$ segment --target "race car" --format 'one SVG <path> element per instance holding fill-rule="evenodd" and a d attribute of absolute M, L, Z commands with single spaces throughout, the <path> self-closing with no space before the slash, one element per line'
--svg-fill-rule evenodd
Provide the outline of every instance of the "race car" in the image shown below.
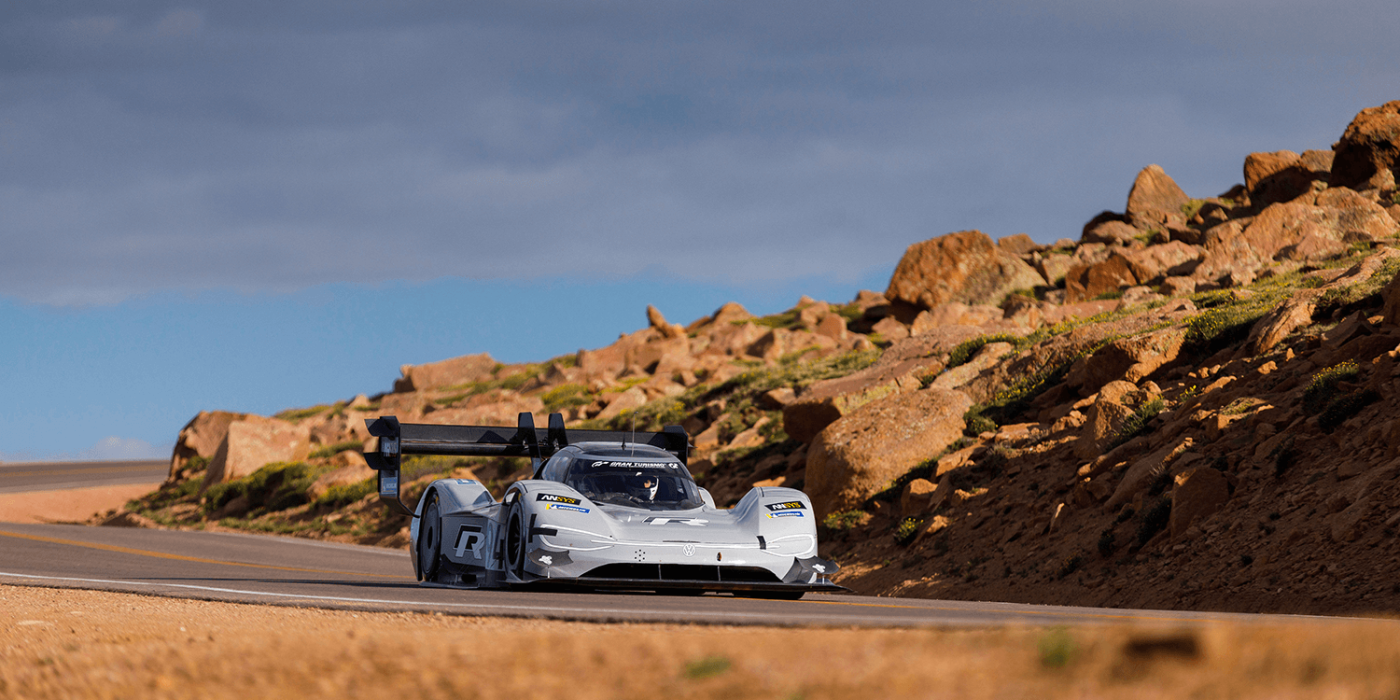
<path fill-rule="evenodd" d="M 839 566 L 819 556 L 811 500 L 798 489 L 756 486 L 730 509 L 719 509 L 707 491 L 697 485 L 687 468 L 688 436 L 680 425 L 643 433 L 565 429 L 561 414 L 551 414 L 547 431 L 536 430 L 531 413 L 520 413 L 518 427 L 401 424 L 392 415 L 366 421 L 370 434 L 378 438 L 378 450 L 364 455 L 378 474 L 379 498 L 411 515 L 410 538 L 413 566 L 420 582 L 471 588 L 536 587 L 659 591 L 692 594 L 718 590 L 749 597 L 796 599 L 809 591 L 846 591 L 829 580 Z M 499 502 L 481 482 L 468 479 L 437 479 L 428 486 L 413 509 L 401 503 L 399 491 L 402 456 L 412 454 L 526 456 L 532 460 L 533 478 L 512 483 Z"/>

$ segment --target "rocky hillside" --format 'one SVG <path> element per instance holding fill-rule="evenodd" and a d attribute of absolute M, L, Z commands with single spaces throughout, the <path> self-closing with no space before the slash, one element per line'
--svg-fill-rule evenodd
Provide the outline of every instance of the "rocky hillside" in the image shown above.
<path fill-rule="evenodd" d="M 606 347 L 531 365 L 503 365 L 482 354 L 404 368 L 391 392 L 265 417 L 203 412 L 181 431 L 165 487 L 107 519 L 114 524 L 257 529 L 396 546 L 405 545 L 404 522 L 377 503 L 359 449 L 371 446 L 362 419 L 388 413 L 408 422 L 514 425 L 517 412 L 563 412 L 571 426 L 652 429 L 679 422 L 693 435 L 692 471 L 723 505 L 758 483 L 806 489 L 824 520 L 824 553 L 845 565 L 840 582 L 863 593 L 1140 607 L 1323 612 L 1400 611 L 1400 383 L 1400 224 L 1395 172 L 1400 154 L 1400 101 L 1358 114 L 1332 149 L 1249 154 L 1243 163 L 1243 183 L 1216 197 L 1192 198 L 1156 165 L 1138 173 L 1123 212 L 1100 212 L 1079 235 L 1044 247 L 1022 234 L 995 241 L 977 230 L 955 233 L 910 245 L 884 293 L 864 292 L 842 306 L 805 298 L 784 314 L 756 318 L 734 303 L 683 328 L 648 307 L 648 326 Z M 419 489 L 438 474 L 471 472 L 499 491 L 529 470 L 520 460 L 414 459 L 407 469 Z"/>

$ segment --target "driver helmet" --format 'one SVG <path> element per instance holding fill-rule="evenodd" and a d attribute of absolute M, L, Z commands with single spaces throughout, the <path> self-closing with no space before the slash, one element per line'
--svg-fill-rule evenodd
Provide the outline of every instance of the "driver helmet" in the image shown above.
<path fill-rule="evenodd" d="M 634 476 L 628 479 L 628 489 L 630 494 L 637 499 L 644 501 L 654 501 L 656 497 L 659 487 L 659 480 L 656 476 L 643 473 L 638 471 Z"/>

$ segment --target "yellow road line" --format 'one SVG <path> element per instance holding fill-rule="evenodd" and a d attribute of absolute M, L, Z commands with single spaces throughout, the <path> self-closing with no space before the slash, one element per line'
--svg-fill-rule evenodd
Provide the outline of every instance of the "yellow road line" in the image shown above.
<path fill-rule="evenodd" d="M 173 560 L 261 569 L 308 573 L 334 574 L 354 577 L 363 576 L 408 579 L 402 575 L 380 574 L 313 569 L 245 563 L 210 559 L 143 550 L 113 545 L 109 545 L 23 534 L 0 530 L 0 536 L 3 536 L 40 542 L 81 547 L 113 552 Z"/>

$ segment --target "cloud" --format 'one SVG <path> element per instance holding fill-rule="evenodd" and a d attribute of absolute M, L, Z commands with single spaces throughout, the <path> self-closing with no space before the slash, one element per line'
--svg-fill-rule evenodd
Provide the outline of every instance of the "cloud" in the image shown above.
<path fill-rule="evenodd" d="M 159 447 L 140 439 L 110 436 L 100 440 L 91 447 L 78 453 L 75 458 L 79 460 L 109 461 L 124 460 L 149 460 L 164 459 L 169 457 L 172 446 Z"/>
<path fill-rule="evenodd" d="M 908 243 L 974 226 L 997 237 L 1026 231 L 1041 241 L 1075 236 L 1084 220 L 1103 208 L 1121 208 L 1134 172 L 1159 162 L 1194 195 L 1216 195 L 1238 180 L 1243 156 L 1251 150 L 1326 148 L 1358 109 L 1393 97 L 1391 70 L 1400 52 L 1383 31 L 1400 10 L 1380 2 L 1338 3 L 1320 15 L 1308 4 L 1206 6 L 1197 0 L 1138 5 L 1095 1 L 1062 3 L 747 3 L 533 2 L 393 7 L 372 3 L 17 3 L 0 24 L 0 211 L 0 294 L 53 305 L 105 304 L 160 290 L 286 291 L 337 281 L 427 280 L 445 276 L 485 279 L 620 278 L 653 269 L 686 280 L 855 279 L 893 263 Z"/>

